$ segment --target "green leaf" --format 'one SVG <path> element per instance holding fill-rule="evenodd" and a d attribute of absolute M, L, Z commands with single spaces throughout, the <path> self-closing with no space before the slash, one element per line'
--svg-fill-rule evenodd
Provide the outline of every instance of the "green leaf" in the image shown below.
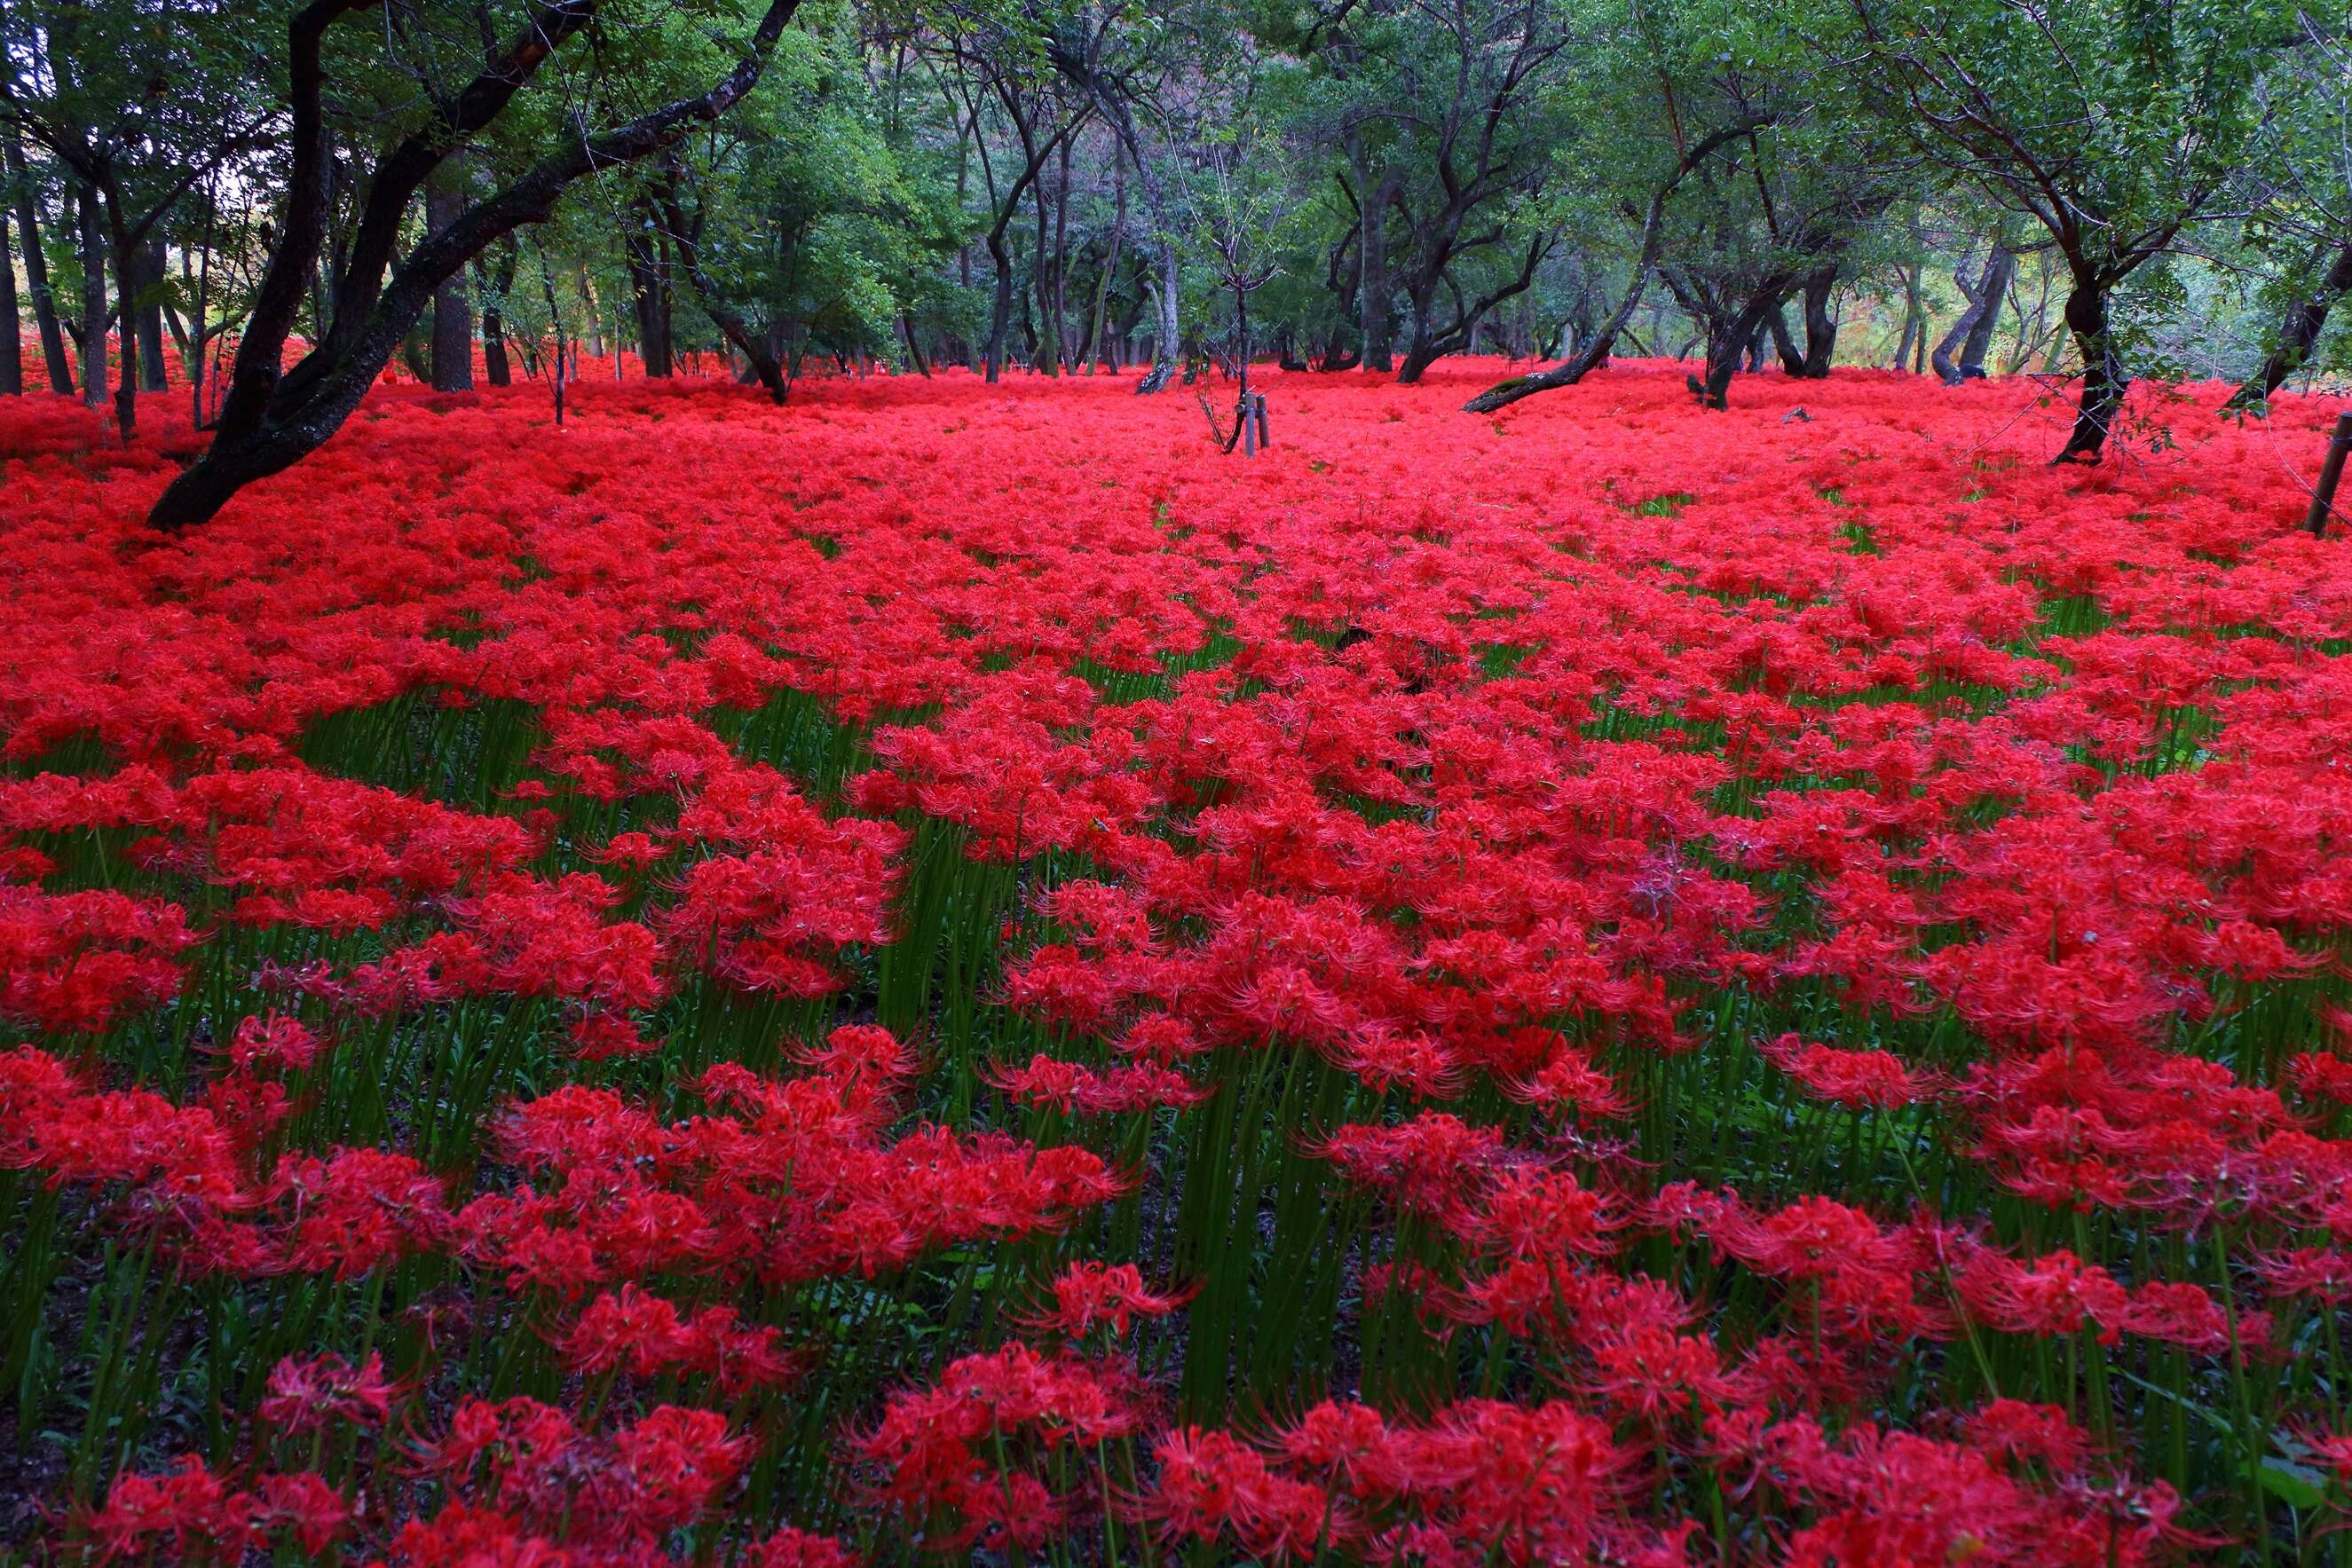
<path fill-rule="evenodd" d="M 2319 1507 L 2326 1498 L 2325 1478 L 2311 1469 L 2274 1457 L 2265 1457 L 2255 1469 L 2255 1478 L 2263 1489 L 2297 1511 L 2307 1511 Z"/>

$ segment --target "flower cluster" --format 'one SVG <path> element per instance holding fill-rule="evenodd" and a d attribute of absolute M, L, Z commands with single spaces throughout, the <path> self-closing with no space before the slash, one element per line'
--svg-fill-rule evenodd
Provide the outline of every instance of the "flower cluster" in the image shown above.
<path fill-rule="evenodd" d="M 451 400 L 391 383 L 316 457 L 169 541 L 137 526 L 191 434 L 172 398 L 125 447 L 65 400 L 0 399 L 0 1374 L 23 1437 L 0 1507 L 89 1563 L 331 1554 L 406 1568 L 841 1568 L 864 1560 L 1492 1563 L 2110 1564 L 2341 1556 L 2352 1478 L 2342 1366 L 2352 1248 L 2352 554 L 2293 528 L 2334 400 L 2280 397 L 2262 422 L 2217 419 L 2222 388 L 2137 388 L 2173 440 L 2095 471 L 2047 468 L 2039 385 L 1841 371 L 1824 383 L 1744 377 L 1727 413 L 1694 411 L 1676 367 L 1627 361 L 1488 421 L 1457 413 L 1495 366 L 1442 364 L 1417 388 L 1273 372 L 1283 444 L 1245 463 L 1208 458 L 1188 411 L 1108 377 L 810 381 L 782 411 L 715 379 L 577 386 L 561 433 L 531 385 Z"/>

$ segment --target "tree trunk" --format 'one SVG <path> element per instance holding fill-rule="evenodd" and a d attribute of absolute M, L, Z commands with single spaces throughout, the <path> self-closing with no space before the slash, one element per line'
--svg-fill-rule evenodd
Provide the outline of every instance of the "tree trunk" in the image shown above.
<path fill-rule="evenodd" d="M 5 218 L 0 218 L 0 395 L 20 395 L 22 392 L 22 341 L 15 265 Z"/>
<path fill-rule="evenodd" d="M 995 288 L 987 351 L 985 381 L 993 385 L 1000 381 L 1007 347 L 1013 304 L 1013 287 L 1012 262 L 1000 225 L 987 235 L 987 246 L 994 270 Z"/>
<path fill-rule="evenodd" d="M 2109 319 L 2105 287 L 2098 281 L 2077 277 L 2063 308 L 2066 325 L 2084 361 L 2084 382 L 2076 422 L 2055 463 L 2098 463 L 2130 385 L 2116 346 Z"/>
<path fill-rule="evenodd" d="M 72 396 L 74 387 L 40 235 L 35 191 L 26 173 L 21 151 L 13 131 L 0 136 L 0 152 L 5 152 L 5 167 L 18 183 L 15 210 L 27 285 L 49 387 L 56 395 Z"/>
<path fill-rule="evenodd" d="M 1808 380 L 1826 380 L 1832 369 L 1838 325 L 1831 311 L 1837 275 L 1834 267 L 1819 268 L 1805 279 L 1803 292 L 1806 339 L 1804 357 L 1800 374 Z"/>
<path fill-rule="evenodd" d="M 774 328 L 765 339 L 723 299 L 700 265 L 701 214 L 689 222 L 678 199 L 678 191 L 674 173 L 671 183 L 662 192 L 662 214 L 678 259 L 707 315 L 747 361 L 743 380 L 759 382 L 779 407 L 786 402 L 791 386 L 774 340 Z"/>
<path fill-rule="evenodd" d="M 513 284 L 517 263 L 517 250 L 510 240 L 501 253 L 498 272 L 489 275 L 477 265 L 477 282 L 483 284 L 480 320 L 486 381 L 492 387 L 504 387 L 511 385 L 511 371 L 504 334 L 503 306 Z"/>
<path fill-rule="evenodd" d="M 2242 409 L 2262 406 L 2308 360 L 2324 329 L 2334 304 L 2352 287 L 2352 240 L 2338 246 L 2329 267 L 2312 293 L 2290 308 L 2281 325 L 2275 340 L 2260 369 L 2232 394 L 2225 408 Z"/>
<path fill-rule="evenodd" d="M 674 373 L 672 316 L 667 261 L 652 213 L 647 209 L 627 236 L 626 248 L 634 314 L 643 369 L 647 377 L 668 378 Z"/>
<path fill-rule="evenodd" d="M 1702 378 L 1692 378 L 1702 406 L 1715 411 L 1727 408 L 1727 390 L 1739 367 L 1747 335 L 1738 319 L 1729 322 L 1711 323 L 1706 338 Z"/>
<path fill-rule="evenodd" d="M 1704 407 L 1719 411 L 1727 407 L 1727 390 L 1758 332 L 1762 328 L 1791 280 L 1783 276 L 1769 281 L 1727 315 L 1720 313 L 1711 301 L 1685 296 L 1685 309 L 1705 312 L 1706 345 L 1702 376 L 1685 378 Z"/>
<path fill-rule="evenodd" d="M 1396 372 L 1396 380 L 1399 385 L 1416 385 L 1426 371 L 1443 353 L 1430 334 L 1425 322 L 1425 311 L 1416 306 L 1414 325 L 1405 355 Z"/>
<path fill-rule="evenodd" d="M 1385 235 L 1388 209 L 1395 196 L 1402 176 L 1385 170 L 1377 183 L 1367 187 L 1361 220 L 1362 235 L 1360 249 L 1359 308 L 1361 320 L 1362 364 L 1367 371 L 1390 374 L 1393 369 L 1391 292 Z"/>
<path fill-rule="evenodd" d="M 1960 350 L 1959 371 L 1964 379 L 1980 379 L 1985 376 L 1984 362 L 1998 327 L 2000 313 L 2011 291 L 2017 269 L 2017 253 L 2004 246 L 1996 248 L 1979 284 L 1986 302 L 1970 329 Z"/>
<path fill-rule="evenodd" d="M 1119 264 L 1126 220 L 1124 166 L 1115 148 L 1112 158 L 1115 193 L 1115 212 L 1106 259 L 1099 278 L 1084 354 L 1090 375 L 1097 366 L 1115 373 L 1118 366 L 1108 342 L 1108 304 L 1111 285 Z"/>
<path fill-rule="evenodd" d="M 1967 302 L 1964 309 L 1930 352 L 1930 364 L 1940 381 L 1947 386 L 1958 385 L 1966 377 L 1954 357 L 1978 321 L 1994 308 L 1989 301 L 1982 283 L 1990 277 L 1998 246 L 1989 253 L 1978 281 L 1972 284 L 1969 277 L 1969 265 L 1965 253 L 1954 271 L 1952 279 Z"/>
<path fill-rule="evenodd" d="M 1179 275 L 1177 249 L 1172 238 L 1163 239 L 1160 260 L 1160 277 L 1153 294 L 1158 323 L 1153 339 L 1153 360 L 1150 369 L 1136 387 L 1139 395 L 1162 391 L 1179 370 L 1181 350 L 1179 320 Z"/>
<path fill-rule="evenodd" d="M 81 324 L 81 394 L 84 404 L 93 409 L 104 408 L 108 396 L 108 311 L 106 303 L 104 221 L 97 193 L 86 185 L 78 190 L 79 256 L 82 274 Z"/>
<path fill-rule="evenodd" d="M 1804 353 L 1795 343 L 1790 330 L 1783 304 L 1776 303 L 1766 318 L 1766 324 L 1776 353 L 1784 373 L 1791 377 L 1801 377 L 1805 373 L 1806 361 Z"/>
<path fill-rule="evenodd" d="M 170 533 L 207 520 L 245 485 L 287 469 L 316 450 L 343 424 L 441 284 L 490 245 L 526 224 L 546 222 L 570 185 L 599 170 L 653 157 L 697 128 L 716 121 L 756 86 L 770 53 L 797 9 L 797 0 L 771 0 L 735 67 L 700 97 L 677 99 L 593 135 L 569 131 L 547 142 L 545 155 L 501 189 L 474 205 L 449 229 L 429 235 L 393 264 L 399 223 L 445 153 L 436 136 L 476 134 L 493 121 L 561 43 L 591 20 L 588 9 L 543 8 L 524 35 L 488 63 L 458 100 L 458 123 L 405 139 L 377 158 L 367 178 L 366 211 L 336 280 L 340 304 L 331 330 L 292 370 L 281 372 L 282 355 L 326 235 L 333 158 L 323 113 L 324 36 L 338 19 L 363 8 L 356 0 L 312 0 L 288 24 L 289 173 L 281 223 L 243 333 L 213 444 L 158 497 L 148 526 Z"/>
<path fill-rule="evenodd" d="M 1155 300 L 1158 315 L 1153 366 L 1137 385 L 1138 395 L 1155 393 L 1166 388 L 1180 368 L 1180 266 L 1177 242 L 1179 225 L 1162 183 L 1149 161 L 1122 86 L 1100 68 L 1098 61 L 1076 51 L 1058 38 L 1048 44 L 1048 53 L 1058 72 L 1087 92 L 1135 167 L 1142 204 L 1160 253 L 1160 276 Z"/>
<path fill-rule="evenodd" d="M 114 401 L 119 436 L 127 445 L 135 432 L 136 397 L 141 379 L 141 336 L 136 324 L 136 299 L 144 272 L 143 248 L 132 242 L 118 182 L 110 180 L 100 201 L 109 227 L 109 252 L 115 272 L 117 300 L 114 314 L 121 321 L 120 373 Z M 103 321 L 100 340 L 103 342 Z"/>
<path fill-rule="evenodd" d="M 428 382 L 436 392 L 446 392 L 469 391 L 473 388 L 471 315 L 460 272 L 454 271 L 432 292 Z M 427 185 L 425 203 L 427 235 L 444 233 L 455 222 L 466 204 L 461 194 L 452 186 L 457 176 L 453 168 L 445 179 Z"/>
<path fill-rule="evenodd" d="M 1761 121 L 1721 127 L 1688 149 L 1674 172 L 1653 192 L 1643 218 L 1641 245 L 1627 290 L 1605 322 L 1572 359 L 1552 368 L 1497 383 L 1465 404 L 1466 412 L 1487 413 L 1537 392 L 1573 384 L 1607 360 L 1643 299 L 1658 262 L 1663 241 L 1663 222 L 1666 206 L 1678 184 L 1717 150 L 1768 122 Z"/>
<path fill-rule="evenodd" d="M 1920 325 L 1919 289 L 1916 267 L 1900 268 L 1905 287 L 1905 309 L 1900 333 L 1890 368 L 1899 371 L 1906 369 L 1911 358 L 1913 342 Z"/>
<path fill-rule="evenodd" d="M 150 240 L 138 247 L 140 292 L 146 297 L 135 308 L 141 390 L 160 392 L 167 388 L 161 290 L 168 277 L 165 247 L 162 240 Z"/>

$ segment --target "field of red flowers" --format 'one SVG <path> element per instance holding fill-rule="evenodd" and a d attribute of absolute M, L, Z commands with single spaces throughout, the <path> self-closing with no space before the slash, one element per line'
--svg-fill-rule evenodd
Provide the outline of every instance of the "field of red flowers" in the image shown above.
<path fill-rule="evenodd" d="M 1486 421 L 1456 411 L 1496 367 L 1465 364 L 1412 387 L 1274 375 L 1272 453 L 1220 458 L 1197 406 L 1105 379 L 828 381 L 781 409 L 718 382 L 583 383 L 559 429 L 542 387 L 456 398 L 384 388 L 326 451 L 177 541 L 137 526 L 190 439 L 177 396 L 152 400 L 131 450 L 62 399 L 0 406 L 0 1547 L 66 1562 L 380 1561 L 408 1568 L 862 1563 L 1988 1565 L 2352 1562 L 2352 538 L 2296 531 L 2332 402 L 2284 401 L 2267 424 L 2219 419 L 2217 390 L 2142 391 L 2129 446 L 2097 471 L 2046 467 L 2063 417 L 2028 383 L 1742 380 L 1727 415 L 1696 411 L 1676 367 L 1624 365 Z"/>

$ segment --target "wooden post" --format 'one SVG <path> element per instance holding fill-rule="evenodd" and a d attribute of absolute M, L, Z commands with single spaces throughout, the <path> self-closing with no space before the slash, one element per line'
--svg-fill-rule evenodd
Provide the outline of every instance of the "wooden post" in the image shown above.
<path fill-rule="evenodd" d="M 1246 457 L 1255 456 L 1257 447 L 1256 435 L 1257 432 L 1255 415 L 1255 399 L 1245 392 L 1240 401 L 1239 415 L 1241 427 L 1243 455 Z"/>
<path fill-rule="evenodd" d="M 2352 454 L 2352 411 L 2339 414 L 2334 428 L 2305 525 L 2307 530 L 2315 537 L 2322 536 L 2334 507 L 2334 499 L 2348 454 Z"/>
<path fill-rule="evenodd" d="M 1267 419 L 1267 408 L 1265 396 L 1261 392 L 1253 395 L 1254 413 L 1258 445 L 1261 450 L 1270 449 L 1271 443 Z"/>

